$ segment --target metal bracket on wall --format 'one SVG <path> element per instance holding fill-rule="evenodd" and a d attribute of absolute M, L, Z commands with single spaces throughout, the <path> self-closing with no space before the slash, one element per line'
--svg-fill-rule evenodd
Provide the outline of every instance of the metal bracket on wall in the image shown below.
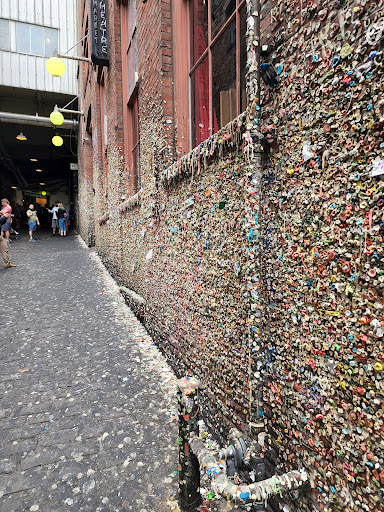
<path fill-rule="evenodd" d="M 80 61 L 91 63 L 92 63 L 91 59 L 90 58 L 73 56 L 69 56 L 62 54 L 57 54 L 57 57 L 63 59 L 63 58 L 66 59 Z"/>
<path fill-rule="evenodd" d="M 71 60 L 75 60 L 87 62 L 92 63 L 91 59 L 86 57 L 70 56 L 67 55 L 67 53 L 77 46 L 80 43 L 85 39 L 88 37 L 89 33 L 87 32 L 77 43 L 67 50 L 64 54 L 59 54 L 58 52 L 57 57 L 59 58 L 63 58 Z"/>
<path fill-rule="evenodd" d="M 72 110 L 65 108 L 68 106 L 80 97 L 81 93 L 78 95 L 69 102 L 63 107 L 62 108 L 58 108 L 56 104 L 55 108 L 60 112 L 76 114 L 78 114 L 82 116 L 84 116 L 84 112 L 82 110 L 80 111 L 76 110 Z"/>

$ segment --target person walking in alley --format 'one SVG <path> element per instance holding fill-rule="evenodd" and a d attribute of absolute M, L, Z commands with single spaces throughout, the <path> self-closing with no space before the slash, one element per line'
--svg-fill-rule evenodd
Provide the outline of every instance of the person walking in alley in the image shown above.
<path fill-rule="evenodd" d="M 47 209 L 49 213 L 50 213 L 54 216 L 52 216 L 52 221 L 51 225 L 54 237 L 56 234 L 56 229 L 60 228 L 59 227 L 59 221 L 57 216 L 58 206 L 58 202 L 56 202 L 55 206 L 52 207 L 52 209 Z"/>
<path fill-rule="evenodd" d="M 64 207 L 63 203 L 59 203 L 58 206 L 57 216 L 58 216 L 60 232 L 60 236 L 66 236 L 66 216 L 67 216 L 65 207 Z"/>
<path fill-rule="evenodd" d="M 11 225 L 12 220 L 10 216 L 12 212 L 12 208 L 9 203 L 8 199 L 4 198 L 1 200 L 1 204 L 0 217 L 4 217 L 4 214 L 8 214 L 9 216 L 6 221 L 2 224 L 1 229 L 1 236 L 6 238 L 6 242 L 9 243 L 10 239 L 9 240 L 10 235 Z"/>
<path fill-rule="evenodd" d="M 3 237 L 4 236 L 0 236 L 0 253 L 2 257 L 4 264 L 4 268 L 9 268 L 16 267 L 16 265 L 12 264 L 9 257 L 8 250 L 8 245 L 6 241 Z M 10 219 L 9 213 L 5 213 L 0 219 L 0 223 L 1 229 L 5 223 Z"/>
<path fill-rule="evenodd" d="M 68 231 L 69 227 L 70 210 L 70 208 L 69 204 L 65 204 L 64 207 L 66 211 L 66 231 Z"/>
<path fill-rule="evenodd" d="M 29 241 L 33 242 L 37 240 L 33 238 L 33 233 L 36 229 L 36 226 L 40 224 L 35 208 L 33 204 L 30 204 L 28 209 L 27 212 L 29 231 Z"/>

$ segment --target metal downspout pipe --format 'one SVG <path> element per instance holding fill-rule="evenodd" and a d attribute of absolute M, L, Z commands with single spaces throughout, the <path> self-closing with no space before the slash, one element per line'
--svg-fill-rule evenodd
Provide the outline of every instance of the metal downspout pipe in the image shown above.
<path fill-rule="evenodd" d="M 0 122 L 12 123 L 26 125 L 42 126 L 47 127 L 52 127 L 57 128 L 51 122 L 49 117 L 45 117 L 14 113 L 6 112 L 0 112 Z M 77 129 L 78 125 L 78 120 L 65 120 L 58 128 L 65 129 Z"/>
<path fill-rule="evenodd" d="M 308 479 L 308 475 L 305 470 L 299 471 L 291 471 L 282 475 L 276 475 L 261 481 L 250 484 L 236 484 L 229 479 L 222 467 L 210 451 L 206 447 L 204 441 L 194 433 L 189 433 L 189 441 L 191 450 L 198 460 L 200 467 L 208 476 L 211 482 L 212 490 L 230 501 L 244 504 L 249 503 L 263 503 L 266 508 L 269 499 L 274 495 L 280 495 L 284 492 L 300 488 Z"/>
<path fill-rule="evenodd" d="M 262 512 L 266 511 L 267 503 L 271 496 L 298 489 L 309 479 L 306 470 L 294 470 L 282 475 L 275 475 L 265 480 L 264 466 L 257 454 L 263 448 L 260 444 L 253 442 L 247 446 L 239 431 L 232 431 L 232 437 L 233 445 L 215 454 L 206 445 L 203 439 L 199 435 L 199 381 L 194 378 L 187 377 L 178 381 L 179 427 L 179 504 L 183 512 L 194 512 L 198 509 L 201 502 L 200 489 L 200 472 L 204 472 L 208 476 L 214 493 L 222 496 L 228 500 L 240 504 L 253 504 L 253 509 Z M 227 476 L 234 473 L 245 464 L 245 456 L 248 460 L 247 465 L 253 469 L 256 479 L 252 484 L 237 484 Z M 232 464 L 228 463 L 229 455 L 237 452 Z"/>
<path fill-rule="evenodd" d="M 198 423 L 199 417 L 199 410 L 198 391 L 200 383 L 196 378 L 185 378 L 178 381 L 179 426 L 179 501 L 182 512 L 195 512 L 201 503 L 199 461 L 190 448 L 189 437 L 191 435 L 199 436 L 199 427 Z"/>

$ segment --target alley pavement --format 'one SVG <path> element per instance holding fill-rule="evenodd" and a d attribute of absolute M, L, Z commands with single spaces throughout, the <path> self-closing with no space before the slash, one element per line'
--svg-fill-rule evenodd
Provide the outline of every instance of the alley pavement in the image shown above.
<path fill-rule="evenodd" d="M 63 238 L 37 233 L 38 242 L 29 242 L 26 235 L 10 244 L 11 261 L 18 267 L 9 269 L 0 268 L 1 301 L 0 310 L 0 512 L 38 511 L 45 512 L 81 511 L 96 512 L 112 511 L 159 512 L 172 510 L 169 499 L 177 490 L 177 422 L 175 398 L 175 377 L 143 327 L 125 304 L 114 281 L 105 270 L 94 250 L 87 248 L 76 235 Z"/>

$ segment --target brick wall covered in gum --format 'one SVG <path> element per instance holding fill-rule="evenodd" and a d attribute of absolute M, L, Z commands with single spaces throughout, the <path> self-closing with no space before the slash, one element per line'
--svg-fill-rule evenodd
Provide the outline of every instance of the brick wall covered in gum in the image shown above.
<path fill-rule="evenodd" d="M 124 213 L 110 216 L 109 222 L 97 227 L 99 252 L 104 255 L 109 268 L 125 286 L 133 289 L 145 299 L 145 324 L 154 339 L 166 353 L 170 362 L 180 376 L 188 372 L 202 380 L 204 389 L 203 394 L 204 410 L 217 433 L 231 422 L 243 428 L 246 421 L 249 395 L 247 326 L 248 304 L 246 282 L 243 276 L 248 264 L 246 255 L 248 230 L 244 226 L 245 214 L 253 207 L 248 197 L 244 175 L 250 170 L 241 152 L 231 152 L 224 159 L 216 160 L 191 181 L 190 177 L 180 185 L 165 192 L 163 188 L 156 199 L 144 193 L 140 204 Z M 159 212 L 159 217 L 153 216 L 155 201 Z M 195 204 L 188 207 L 184 203 L 192 198 Z"/>
<path fill-rule="evenodd" d="M 203 404 L 214 429 L 220 433 L 226 426 L 234 424 L 243 428 L 247 418 L 249 402 L 247 325 L 248 305 L 244 273 L 248 263 L 246 255 L 248 230 L 244 229 L 245 215 L 254 206 L 246 191 L 247 183 L 242 177 L 249 171 L 248 164 L 241 151 L 241 140 L 221 158 L 216 158 L 192 180 L 190 176 L 168 191 L 155 182 L 155 165 L 161 171 L 172 161 L 173 143 L 173 112 L 170 103 L 171 90 L 169 25 L 170 21 L 169 2 L 137 3 L 139 87 L 141 192 L 139 205 L 122 213 L 119 207 L 130 192 L 130 170 L 125 168 L 117 127 L 121 126 L 119 92 L 115 82 L 118 72 L 105 69 L 106 110 L 108 114 L 108 148 L 105 157 L 101 151 L 100 91 L 94 76 L 88 85 L 84 111 L 92 103 L 93 182 L 85 173 L 81 176 L 80 197 L 84 204 L 90 204 L 89 212 L 81 218 L 82 232 L 87 236 L 88 221 L 94 219 L 94 232 L 96 248 L 111 272 L 120 283 L 133 289 L 146 299 L 146 327 L 167 354 L 172 365 L 181 376 L 188 371 L 202 380 L 204 388 Z M 117 2 L 109 2 L 110 23 L 114 23 Z M 184 202 L 193 198 L 194 206 L 186 207 Z M 107 222 L 97 222 L 107 213 L 109 217 Z M 146 256 L 151 250 L 154 256 L 147 261 Z M 83 146 L 84 163 L 88 157 Z"/>
<path fill-rule="evenodd" d="M 383 510 L 380 487 L 384 486 L 383 435 L 383 380 L 384 350 L 381 323 L 383 319 L 383 257 L 382 180 L 370 176 L 373 158 L 383 158 L 383 139 L 382 68 L 368 58 L 372 50 L 382 50 L 382 43 L 362 44 L 366 37 L 366 21 L 381 4 L 361 1 L 347 3 L 283 2 L 278 0 L 263 3 L 262 20 L 263 41 L 275 46 L 268 58 L 280 72 L 280 84 L 271 91 L 264 89 L 262 130 L 266 137 L 261 206 L 262 237 L 249 236 L 257 200 L 248 178 L 254 172 L 239 146 L 216 157 L 192 179 L 190 175 L 168 190 L 156 186 L 154 152 L 166 148 L 157 161 L 161 172 L 169 163 L 173 137 L 172 110 L 165 112 L 163 100 L 170 84 L 161 78 L 169 57 L 161 42 L 160 1 L 138 5 L 139 33 L 140 114 L 142 194 L 140 204 L 122 213 L 118 210 L 123 195 L 128 195 L 126 187 L 127 174 L 120 159 L 119 144 L 110 132 L 108 152 L 108 173 L 100 173 L 95 163 L 95 196 L 88 201 L 97 220 L 109 211 L 109 222 L 96 225 L 96 247 L 113 274 L 124 284 L 146 298 L 146 326 L 180 375 L 188 371 L 202 380 L 204 414 L 217 432 L 232 423 L 243 428 L 249 419 L 248 340 L 250 299 L 247 291 L 254 267 L 253 259 L 261 255 L 263 262 L 264 302 L 263 327 L 267 366 L 264 397 L 266 424 L 272 440 L 270 463 L 282 472 L 303 465 L 309 470 L 312 492 L 289 503 L 289 510 Z M 144 22 L 150 11 L 154 15 L 151 24 Z M 193 206 L 186 206 L 184 201 L 194 198 Z"/>
<path fill-rule="evenodd" d="M 138 68 L 140 80 L 138 96 L 139 100 L 140 162 L 140 179 L 143 198 L 141 212 L 142 216 L 150 218 L 156 197 L 154 156 L 155 150 L 161 151 L 161 162 L 163 166 L 171 157 L 173 149 L 173 126 L 172 111 L 164 101 L 164 97 L 169 97 L 171 81 L 169 74 L 170 46 L 169 38 L 167 34 L 170 27 L 169 2 L 159 0 L 146 4 L 137 2 L 137 30 Z M 116 143 L 116 135 L 109 130 L 108 153 L 106 171 L 99 173 L 99 188 L 100 194 L 96 193 L 96 218 L 100 218 L 107 213 L 110 213 L 107 230 L 96 222 L 96 246 L 99 253 L 107 260 L 110 269 L 117 277 L 125 267 L 122 250 L 124 243 L 122 222 L 117 212 L 117 206 L 122 203 L 122 198 L 128 198 L 133 192 L 134 171 L 124 164 L 124 160 Z M 108 97 L 108 107 L 111 112 L 117 103 L 109 96 L 109 84 L 106 84 Z M 116 75 L 108 73 L 112 84 Z M 123 107 L 123 117 L 127 112 L 127 107 Z M 125 161 L 129 162 L 131 158 L 127 157 Z"/>
<path fill-rule="evenodd" d="M 383 94 L 384 82 L 383 67 L 376 65 L 370 52 L 384 49 L 377 29 L 383 26 L 383 3 L 359 1 L 351 2 L 287 2 L 274 1 L 264 5 L 262 22 L 263 42 L 274 46 L 268 59 L 280 73 L 281 83 L 273 90 L 265 90 L 263 97 L 263 132 L 267 137 L 262 196 L 264 255 L 264 335 L 267 351 L 267 384 L 265 392 L 265 412 L 280 467 L 286 470 L 303 463 L 309 470 L 313 494 L 306 502 L 311 510 L 384 510 L 382 489 L 384 484 L 383 434 L 384 386 L 383 305 L 384 278 L 383 179 L 371 175 L 373 159 L 383 159 L 384 111 Z M 373 33 L 366 40 L 370 22 Z"/>

